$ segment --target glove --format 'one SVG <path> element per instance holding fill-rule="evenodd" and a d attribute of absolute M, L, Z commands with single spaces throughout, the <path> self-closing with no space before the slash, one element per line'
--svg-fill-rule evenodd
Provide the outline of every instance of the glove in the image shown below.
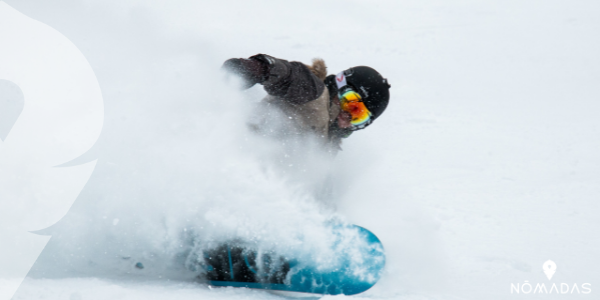
<path fill-rule="evenodd" d="M 255 84 L 264 82 L 268 77 L 268 64 L 266 64 L 261 60 L 254 56 L 249 59 L 237 58 L 233 58 L 225 61 L 221 69 L 225 70 L 227 73 L 235 75 L 242 79 L 242 89 L 247 89 L 255 85 Z"/>

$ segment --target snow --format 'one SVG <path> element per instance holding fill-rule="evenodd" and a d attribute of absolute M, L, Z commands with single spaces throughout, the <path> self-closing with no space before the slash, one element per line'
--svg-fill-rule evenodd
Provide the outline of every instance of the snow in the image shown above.
<path fill-rule="evenodd" d="M 79 1 L 4 0 L 13 8 L 60 31 L 82 51 L 96 72 L 105 102 L 105 125 L 99 141 L 78 163 L 99 159 L 94 174 L 65 218 L 42 233 L 53 236 L 13 299 L 280 299 L 285 296 L 245 289 L 212 289 L 193 280 L 194 275 L 184 269 L 182 236 L 214 241 L 241 236 L 266 244 L 321 249 L 320 223 L 333 216 L 369 229 L 379 237 L 387 250 L 386 274 L 371 290 L 351 298 L 380 299 L 591 299 L 599 282 L 600 216 L 600 118 L 600 70 L 599 3 L 595 1 L 301 1 Z M 390 80 L 392 97 L 387 112 L 365 131 L 354 133 L 332 165 L 338 199 L 323 204 L 304 191 L 317 185 L 328 173 L 327 159 L 317 156 L 308 161 L 292 157 L 289 164 L 298 163 L 309 172 L 285 171 L 264 157 L 277 154 L 277 144 L 254 138 L 242 129 L 251 104 L 265 94 L 256 87 L 243 95 L 227 89 L 221 81 L 220 64 L 229 57 L 247 57 L 258 52 L 307 63 L 314 57 L 324 58 L 331 74 L 355 65 L 371 65 Z M 511 294 L 510 285 L 527 281 L 532 284 L 591 283 L 592 294 Z M 558 269 L 551 281 L 542 271 L 542 264 L 550 259 L 557 263 Z M 310 236 L 310 242 L 300 245 L 297 236 Z M 144 261 L 145 270 L 132 268 L 136 261 Z M 0 278 L 0 290 L 12 280 Z M 324 300 L 349 298 L 345 296 L 324 296 Z"/>

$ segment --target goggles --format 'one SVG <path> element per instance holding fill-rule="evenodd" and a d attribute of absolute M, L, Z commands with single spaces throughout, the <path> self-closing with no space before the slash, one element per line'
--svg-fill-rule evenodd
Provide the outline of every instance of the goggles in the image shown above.
<path fill-rule="evenodd" d="M 351 130 L 357 130 L 365 128 L 373 121 L 372 114 L 367 108 L 363 102 L 361 96 L 346 83 L 346 79 L 343 72 L 336 76 L 336 82 L 338 86 L 338 95 L 340 102 L 341 109 L 351 115 Z"/>

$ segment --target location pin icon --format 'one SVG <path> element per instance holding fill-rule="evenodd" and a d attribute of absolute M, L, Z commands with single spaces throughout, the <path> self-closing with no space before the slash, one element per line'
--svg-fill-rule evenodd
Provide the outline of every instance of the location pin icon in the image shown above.
<path fill-rule="evenodd" d="M 549 280 L 551 280 L 552 277 L 555 273 L 557 268 L 556 263 L 551 260 L 547 260 L 549 261 L 544 262 L 543 266 L 543 270 Z"/>
<path fill-rule="evenodd" d="M 23 110 L 24 106 L 24 95 L 18 85 L 8 80 L 0 79 L 0 140 L 4 141 Z"/>

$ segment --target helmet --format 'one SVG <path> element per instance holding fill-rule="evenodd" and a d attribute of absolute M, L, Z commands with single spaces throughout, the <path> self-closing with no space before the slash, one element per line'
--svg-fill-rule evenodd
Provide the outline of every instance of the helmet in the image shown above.
<path fill-rule="evenodd" d="M 337 94 L 338 88 L 342 88 L 341 84 L 339 80 L 336 83 L 336 78 L 345 77 L 345 84 L 351 87 L 360 94 L 363 102 L 372 115 L 373 120 L 380 116 L 386 108 L 389 102 L 389 88 L 391 87 L 386 78 L 383 78 L 381 74 L 374 69 L 366 66 L 358 66 L 346 70 L 337 75 L 337 77 L 333 75 L 328 76 L 325 81 L 332 95 Z"/>

